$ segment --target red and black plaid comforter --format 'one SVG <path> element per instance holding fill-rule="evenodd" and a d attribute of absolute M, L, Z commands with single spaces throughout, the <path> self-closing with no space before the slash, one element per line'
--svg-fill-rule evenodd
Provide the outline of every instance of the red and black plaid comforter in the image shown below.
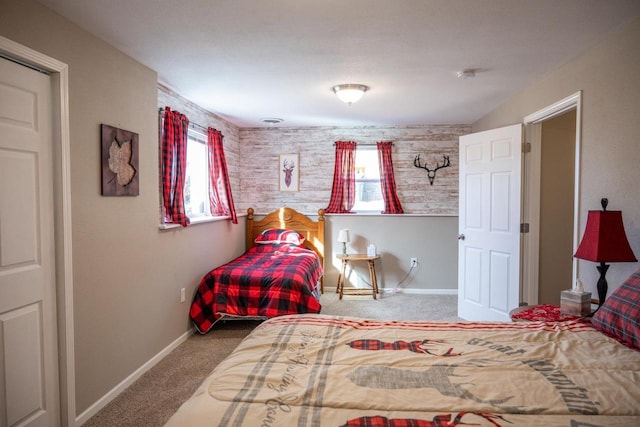
<path fill-rule="evenodd" d="M 211 271 L 203 277 L 193 300 L 190 311 L 190 318 L 198 331 L 204 335 L 224 314 L 235 316 L 256 316 L 273 317 L 290 314 L 307 313 L 319 313 L 321 306 L 315 295 L 316 286 L 324 271 L 319 258 L 312 250 L 289 244 L 266 244 L 253 246 L 244 254 L 230 262 Z"/>

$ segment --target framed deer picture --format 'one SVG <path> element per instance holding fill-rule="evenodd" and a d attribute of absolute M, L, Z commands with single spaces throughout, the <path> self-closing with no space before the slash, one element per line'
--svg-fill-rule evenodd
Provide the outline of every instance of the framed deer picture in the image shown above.
<path fill-rule="evenodd" d="M 299 191 L 299 176 L 300 178 L 299 154 L 295 153 L 296 154 L 283 154 L 279 155 L 279 191 L 291 192 L 295 192 Z"/>

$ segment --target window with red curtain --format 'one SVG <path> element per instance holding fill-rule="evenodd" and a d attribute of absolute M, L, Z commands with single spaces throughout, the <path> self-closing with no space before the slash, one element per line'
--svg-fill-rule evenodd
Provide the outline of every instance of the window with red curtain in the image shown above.
<path fill-rule="evenodd" d="M 208 129 L 207 144 L 208 162 L 210 179 L 209 196 L 211 214 L 215 216 L 226 216 L 230 218 L 234 224 L 238 223 L 232 196 L 224 150 L 223 145 L 223 136 L 221 132 L 210 127 Z"/>
<path fill-rule="evenodd" d="M 185 210 L 184 201 L 184 188 L 186 169 L 186 158 L 187 136 L 189 121 L 187 117 L 177 111 L 171 111 L 170 107 L 165 107 L 161 149 L 162 157 L 162 172 L 163 212 L 164 222 L 176 224 L 186 227 L 190 222 Z"/>
<path fill-rule="evenodd" d="M 356 142 L 350 141 L 335 141 L 336 150 L 335 157 L 334 176 L 331 196 L 329 204 L 325 211 L 327 213 L 351 213 L 355 200 L 355 162 Z"/>
<path fill-rule="evenodd" d="M 392 151 L 393 143 L 390 141 L 385 141 L 381 142 L 377 142 L 378 155 L 380 172 L 380 179 L 381 189 L 385 207 L 383 214 L 401 214 L 403 211 L 401 204 L 397 196 L 392 157 Z"/>

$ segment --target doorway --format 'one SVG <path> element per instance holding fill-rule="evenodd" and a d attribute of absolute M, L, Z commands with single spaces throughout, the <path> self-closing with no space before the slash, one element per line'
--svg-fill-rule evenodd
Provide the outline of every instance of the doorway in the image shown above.
<path fill-rule="evenodd" d="M 576 93 L 524 118 L 525 136 L 522 151 L 529 154 L 520 156 L 520 144 L 513 146 L 512 141 L 522 141 L 521 135 L 506 137 L 500 133 L 510 128 L 519 129 L 519 125 L 471 134 L 460 138 L 460 179 L 458 283 L 459 316 L 468 320 L 500 320 L 493 317 L 508 316 L 508 310 L 524 304 L 535 305 L 542 301 L 558 302 L 561 290 L 571 288 L 577 277 L 577 261 L 572 257 L 578 241 L 578 220 L 580 185 L 581 92 Z M 503 237 L 512 239 L 520 248 L 507 251 L 492 251 L 493 255 L 502 257 L 491 262 L 491 266 L 506 266 L 498 271 L 482 268 L 486 238 L 475 238 L 476 230 L 492 229 L 508 222 L 509 226 L 503 228 Z M 486 159 L 500 157 L 515 159 L 518 167 L 504 170 L 518 170 L 517 179 L 498 180 L 505 174 L 489 174 L 487 179 L 473 168 L 487 164 Z M 491 211 L 483 206 L 493 207 L 490 196 L 505 193 L 507 188 L 517 189 L 517 194 L 507 198 L 519 200 L 520 204 L 507 209 L 505 205 L 492 212 L 503 213 L 503 218 L 489 219 Z M 511 271 L 516 277 L 501 275 L 499 271 Z M 473 189 L 471 198 L 467 198 L 467 188 L 470 184 Z M 517 222 L 504 221 L 506 212 Z M 467 216 L 469 212 L 485 212 L 481 215 Z M 493 183 L 483 192 L 484 181 Z M 489 144 L 486 150 L 482 148 L 485 143 Z M 545 158 L 543 167 L 543 144 Z"/>
<path fill-rule="evenodd" d="M 573 219 L 574 179 L 576 110 L 574 109 L 543 122 L 541 135 L 540 210 L 539 282 L 538 303 L 560 305 L 560 295 L 562 290 L 570 289 L 572 283 Z"/>
<path fill-rule="evenodd" d="M 572 257 L 578 242 L 578 221 L 580 184 L 581 92 L 576 93 L 524 118 L 526 139 L 530 144 L 530 153 L 524 157 L 523 170 L 523 222 L 529 224 L 529 233 L 522 234 L 522 257 L 521 261 L 522 275 L 521 304 L 533 305 L 542 303 L 559 304 L 561 291 L 572 288 L 577 276 L 577 260 Z"/>

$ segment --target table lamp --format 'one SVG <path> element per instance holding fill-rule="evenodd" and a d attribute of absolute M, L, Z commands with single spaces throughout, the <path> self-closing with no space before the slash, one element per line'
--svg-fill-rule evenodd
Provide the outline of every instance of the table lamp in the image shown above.
<path fill-rule="evenodd" d="M 604 197 L 601 201 L 602 211 L 589 211 L 584 234 L 581 242 L 574 256 L 579 259 L 587 260 L 601 263 L 597 268 L 600 274 L 597 284 L 597 289 L 599 301 L 598 309 L 605 301 L 608 289 L 608 285 L 605 276 L 609 266 L 606 262 L 636 262 L 637 260 L 630 246 L 626 236 L 623 224 L 621 211 L 606 211 L 608 200 Z"/>
<path fill-rule="evenodd" d="M 343 255 L 346 255 L 346 243 L 350 241 L 349 233 L 349 229 L 341 229 L 339 232 L 338 238 L 338 242 L 341 242 L 343 245 Z"/>

